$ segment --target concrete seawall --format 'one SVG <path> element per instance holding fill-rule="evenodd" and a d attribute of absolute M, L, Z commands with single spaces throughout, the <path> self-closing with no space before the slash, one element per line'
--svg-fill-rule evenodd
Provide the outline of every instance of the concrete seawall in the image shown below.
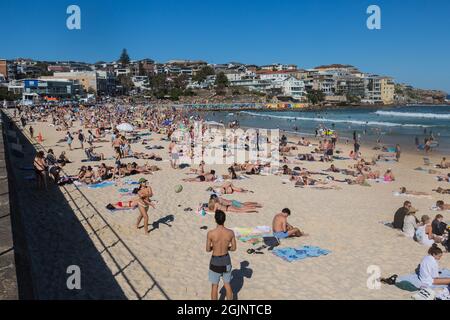
<path fill-rule="evenodd" d="M 14 300 L 19 298 L 16 273 L 15 250 L 13 240 L 13 236 L 10 206 L 9 184 L 7 168 L 7 160 L 4 132 L 4 123 L 0 121 L 0 130 L 2 133 L 0 136 L 0 300 Z"/>
<path fill-rule="evenodd" d="M 18 134 L 17 129 L 9 120 L 2 110 L 1 113 L 0 158 L 0 300 L 12 300 L 21 299 L 30 300 L 35 299 L 34 289 L 31 273 L 31 268 L 29 248 L 26 240 L 25 231 L 23 224 L 23 213 L 20 208 L 19 204 L 21 200 L 18 195 L 17 184 L 17 180 L 13 170 L 13 165 L 19 158 L 23 158 L 23 142 Z"/>

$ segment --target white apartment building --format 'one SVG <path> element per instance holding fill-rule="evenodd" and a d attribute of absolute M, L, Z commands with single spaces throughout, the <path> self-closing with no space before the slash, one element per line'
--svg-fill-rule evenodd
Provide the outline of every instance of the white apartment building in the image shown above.
<path fill-rule="evenodd" d="M 293 77 L 289 77 L 289 78 L 282 81 L 281 85 L 282 91 L 285 96 L 293 97 L 295 99 L 301 99 L 306 96 L 305 84 L 303 80 L 299 80 Z"/>
<path fill-rule="evenodd" d="M 260 71 L 256 73 L 258 77 L 262 80 L 267 80 L 271 81 L 278 80 L 283 80 L 287 79 L 292 76 L 296 72 L 294 71 Z"/>

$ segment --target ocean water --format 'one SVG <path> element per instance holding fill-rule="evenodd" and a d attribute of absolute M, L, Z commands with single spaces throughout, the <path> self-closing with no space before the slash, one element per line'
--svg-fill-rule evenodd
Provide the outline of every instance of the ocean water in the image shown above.
<path fill-rule="evenodd" d="M 450 154 L 450 106 L 412 106 L 410 107 L 396 107 L 379 109 L 375 107 L 371 109 L 358 108 L 335 110 L 329 110 L 320 112 L 314 111 L 285 111 L 281 112 L 267 111 L 213 112 L 202 113 L 207 120 L 217 121 L 225 123 L 238 120 L 241 126 L 271 129 L 278 129 L 304 136 L 315 135 L 315 129 L 323 127 L 337 130 L 341 139 L 351 139 L 355 130 L 362 141 L 374 142 L 379 139 L 385 143 L 399 143 L 404 146 L 413 148 L 416 136 L 422 144 L 424 139 L 432 135 L 439 144 L 437 151 Z"/>

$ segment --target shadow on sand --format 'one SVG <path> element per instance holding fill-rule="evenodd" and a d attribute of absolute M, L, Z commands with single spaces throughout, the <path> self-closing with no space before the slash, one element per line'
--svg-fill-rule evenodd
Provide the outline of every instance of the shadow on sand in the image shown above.
<path fill-rule="evenodd" d="M 143 299 L 151 290 L 159 290 L 164 298 L 169 298 L 155 279 L 96 209 L 83 194 L 72 186 L 59 188 L 49 180 L 48 191 L 38 190 L 34 181 L 26 181 L 25 176 L 34 175 L 33 171 L 22 171 L 21 167 L 31 165 L 37 150 L 42 150 L 42 146 L 31 143 L 18 127 L 3 114 L 3 119 L 10 133 L 15 130 L 14 142 L 19 142 L 23 149 L 23 157 L 17 157 L 8 152 L 8 170 L 12 188 L 12 213 L 15 217 L 13 228 L 18 255 L 15 260 L 20 260 L 26 271 L 23 278 L 18 271 L 18 282 L 24 284 L 32 294 L 25 295 L 24 299 L 128 299 L 115 277 L 119 276 L 135 295 L 129 298 Z M 140 280 L 148 278 L 150 285 L 142 291 L 137 289 L 127 275 L 127 267 L 132 264 L 141 268 Z M 68 271 L 69 266 L 78 266 L 80 270 L 81 289 L 68 290 L 69 277 L 73 274 Z M 114 266 L 114 274 L 105 262 L 106 260 Z M 101 236 L 107 232 L 109 237 Z M 97 248 L 91 238 L 96 240 Z"/>
<path fill-rule="evenodd" d="M 234 269 L 232 272 L 232 279 L 230 283 L 233 293 L 233 300 L 238 300 L 238 295 L 244 285 L 245 278 L 251 279 L 251 278 L 253 274 L 253 270 L 249 268 L 249 262 L 247 261 L 242 261 L 240 264 L 240 269 Z M 224 287 L 220 290 L 220 295 L 219 300 L 224 300 L 226 295 L 226 291 Z"/>

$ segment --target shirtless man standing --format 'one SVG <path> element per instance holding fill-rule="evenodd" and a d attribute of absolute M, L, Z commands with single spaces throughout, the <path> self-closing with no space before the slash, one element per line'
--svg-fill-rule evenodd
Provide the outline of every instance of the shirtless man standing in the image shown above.
<path fill-rule="evenodd" d="M 209 280 L 212 284 L 211 295 L 211 300 L 218 300 L 218 287 L 221 277 L 223 278 L 224 286 L 226 290 L 226 296 L 227 300 L 232 300 L 233 296 L 232 288 L 230 284 L 232 267 L 229 251 L 236 251 L 236 239 L 233 231 L 224 227 L 226 216 L 224 212 L 218 209 L 215 213 L 215 219 L 218 226 L 213 230 L 209 231 L 207 235 L 206 250 L 208 252 L 212 252 L 209 269 Z"/>
<path fill-rule="evenodd" d="M 122 157 L 122 153 L 121 149 L 122 141 L 120 138 L 120 135 L 119 135 L 113 140 L 112 145 L 116 153 L 116 158 L 120 160 Z"/>
<path fill-rule="evenodd" d="M 282 210 L 282 212 L 277 214 L 274 218 L 272 227 L 274 236 L 279 239 L 285 239 L 291 237 L 296 237 L 307 236 L 303 233 L 299 229 L 292 226 L 287 222 L 287 218 L 289 217 L 291 213 L 290 209 L 286 208 Z"/>
<path fill-rule="evenodd" d="M 176 140 L 172 140 L 169 145 L 168 147 L 170 162 L 172 169 L 176 169 L 177 167 L 177 163 L 179 159 L 179 155 L 177 149 L 177 145 L 175 141 Z"/>

